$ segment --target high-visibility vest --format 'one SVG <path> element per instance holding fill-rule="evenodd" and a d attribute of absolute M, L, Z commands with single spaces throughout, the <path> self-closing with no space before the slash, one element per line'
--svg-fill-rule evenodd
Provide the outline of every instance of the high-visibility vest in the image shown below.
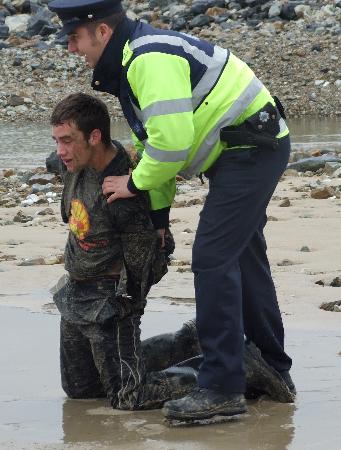
<path fill-rule="evenodd" d="M 239 125 L 269 102 L 275 104 L 269 92 L 247 65 L 228 50 L 186 34 L 167 30 L 156 29 L 143 22 L 135 22 L 125 19 L 130 32 L 123 49 L 120 99 L 123 111 L 134 133 L 136 146 L 142 154 L 141 160 L 132 174 L 133 182 L 138 189 L 150 191 L 152 209 L 160 209 L 170 205 L 175 195 L 175 175 L 179 174 L 187 178 L 205 171 L 215 162 L 226 146 L 220 140 L 220 128 L 230 125 Z M 285 122 L 281 118 L 279 138 L 289 133 Z"/>

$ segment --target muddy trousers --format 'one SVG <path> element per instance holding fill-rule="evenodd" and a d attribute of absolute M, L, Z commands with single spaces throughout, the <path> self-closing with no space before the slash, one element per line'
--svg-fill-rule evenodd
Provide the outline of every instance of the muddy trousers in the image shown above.
<path fill-rule="evenodd" d="M 291 366 L 291 360 L 284 351 L 284 332 L 274 286 L 266 253 L 266 244 L 263 233 L 263 229 L 266 223 L 266 209 L 280 177 L 287 165 L 290 149 L 289 137 L 281 138 L 278 149 L 259 148 L 225 151 L 207 173 L 209 180 L 209 192 L 202 211 L 194 244 L 192 268 L 194 273 L 197 315 L 197 328 L 204 359 L 199 371 L 198 386 L 209 388 L 228 393 L 245 392 L 245 373 L 243 361 L 244 334 L 257 345 L 266 361 L 278 371 L 288 370 Z"/>
<path fill-rule="evenodd" d="M 115 319 L 109 320 L 104 324 L 77 325 L 65 320 L 62 316 L 60 326 L 60 360 L 62 387 L 67 395 L 71 398 L 95 398 L 108 397 L 114 408 L 127 409 L 145 409 L 160 407 L 167 399 L 179 397 L 187 392 L 188 387 L 178 385 L 175 381 L 171 382 L 164 373 L 158 372 L 171 365 L 198 354 L 198 348 L 195 339 L 168 334 L 148 339 L 140 344 L 140 314 L 119 320 Z"/>

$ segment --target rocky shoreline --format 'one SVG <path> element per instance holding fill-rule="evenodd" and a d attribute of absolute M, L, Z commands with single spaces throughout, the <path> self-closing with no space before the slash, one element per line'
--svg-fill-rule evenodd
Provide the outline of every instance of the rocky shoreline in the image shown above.
<path fill-rule="evenodd" d="M 0 170 L 0 207 L 7 208 L 35 206 L 43 207 L 44 212 L 39 216 L 45 216 L 50 214 L 47 207 L 60 201 L 63 187 L 61 178 L 59 174 L 59 165 L 56 153 L 52 152 L 46 160 L 46 167 L 37 167 L 29 170 L 17 169 L 6 169 Z M 283 176 L 300 177 L 306 181 L 299 191 L 305 193 L 304 195 L 316 199 L 341 198 L 341 151 L 328 151 L 322 152 L 317 150 L 312 152 L 306 151 L 292 151 L 287 169 Z M 11 221 L 0 216 L 0 226 L 10 225 L 14 222 L 28 223 L 34 225 L 46 220 L 46 217 L 31 217 L 21 211 Z M 178 176 L 178 193 L 188 193 L 193 188 L 200 191 L 201 181 L 197 178 L 187 181 Z M 205 197 L 195 198 L 188 198 L 187 194 L 184 198 L 178 195 L 172 206 L 176 208 L 203 204 Z M 285 196 L 279 204 L 284 207 L 290 206 Z"/>
<path fill-rule="evenodd" d="M 272 93 L 281 99 L 289 117 L 298 117 L 306 115 L 341 116 L 340 96 L 341 92 L 341 0 L 282 1 L 250 0 L 186 0 L 175 3 L 167 0 L 150 0 L 146 1 L 124 1 L 130 17 L 138 17 L 158 27 L 180 30 L 204 38 L 227 48 L 247 62 Z M 56 39 L 56 33 L 59 28 L 57 17 L 48 11 L 45 0 L 0 0 L 0 55 L 1 63 L 0 86 L 0 122 L 46 122 L 55 103 L 69 93 L 81 91 L 94 94 L 90 87 L 91 73 L 81 58 L 67 53 L 65 41 Z M 107 102 L 113 120 L 123 117 L 117 100 L 109 95 L 95 93 Z"/>

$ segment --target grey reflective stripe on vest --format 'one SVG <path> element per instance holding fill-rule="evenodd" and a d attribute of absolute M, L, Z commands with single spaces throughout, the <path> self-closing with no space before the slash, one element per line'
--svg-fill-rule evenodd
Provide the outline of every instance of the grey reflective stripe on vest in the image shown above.
<path fill-rule="evenodd" d="M 219 121 L 206 137 L 198 149 L 189 167 L 180 172 L 181 176 L 188 178 L 195 174 L 199 173 L 203 164 L 208 157 L 213 147 L 220 138 L 220 128 L 230 125 L 243 113 L 261 91 L 263 87 L 263 85 L 257 77 L 254 77 L 246 88 L 225 114 L 221 118 Z"/>
<path fill-rule="evenodd" d="M 147 107 L 142 110 L 142 116 L 144 125 L 150 117 L 155 116 L 171 114 L 177 113 L 190 112 L 193 110 L 192 105 L 192 100 L 189 98 L 184 98 L 180 99 L 170 100 L 157 101 L 151 104 Z"/>
<path fill-rule="evenodd" d="M 216 83 L 226 63 L 228 55 L 228 51 L 227 50 L 217 46 L 214 46 L 214 54 L 211 60 L 211 64 L 210 64 L 202 77 L 199 82 L 193 90 L 192 94 L 193 98 L 193 109 L 195 110 L 196 108 L 201 102 L 204 97 L 206 97 Z"/>
<path fill-rule="evenodd" d="M 145 146 L 145 151 L 147 155 L 160 162 L 178 162 L 185 161 L 188 155 L 190 149 L 189 148 L 184 150 L 163 150 L 153 147 L 147 142 Z"/>
<path fill-rule="evenodd" d="M 226 63 L 229 51 L 218 46 L 214 46 L 214 52 L 212 56 L 207 55 L 204 51 L 195 46 L 191 45 L 188 41 L 180 37 L 165 35 L 148 35 L 135 39 L 128 45 L 132 51 L 144 45 L 156 43 L 163 43 L 181 47 L 185 53 L 189 54 L 199 62 L 207 67 L 207 69 L 201 79 L 193 90 L 192 95 L 193 99 L 192 101 L 194 110 L 200 103 L 203 99 L 211 90 L 216 83 Z"/>
<path fill-rule="evenodd" d="M 278 134 L 280 134 L 288 129 L 288 128 L 284 119 L 282 118 L 280 118 L 279 123 L 280 130 Z"/>
<path fill-rule="evenodd" d="M 147 35 L 138 38 L 132 41 L 129 46 L 132 51 L 144 45 L 158 43 L 177 46 L 183 48 L 184 52 L 189 54 L 199 62 L 205 66 L 209 66 L 212 62 L 215 56 L 211 56 L 207 55 L 204 51 L 193 45 L 184 39 L 178 36 L 164 35 Z"/>

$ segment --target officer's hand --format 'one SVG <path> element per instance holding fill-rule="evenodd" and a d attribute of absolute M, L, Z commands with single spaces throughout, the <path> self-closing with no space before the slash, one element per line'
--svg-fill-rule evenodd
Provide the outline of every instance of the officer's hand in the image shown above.
<path fill-rule="evenodd" d="M 107 202 L 110 203 L 120 198 L 127 198 L 134 197 L 136 194 L 131 193 L 128 188 L 127 185 L 129 179 L 129 175 L 125 175 L 123 176 L 109 176 L 104 179 L 102 186 L 102 191 L 105 196 L 110 195 L 107 198 Z"/>

